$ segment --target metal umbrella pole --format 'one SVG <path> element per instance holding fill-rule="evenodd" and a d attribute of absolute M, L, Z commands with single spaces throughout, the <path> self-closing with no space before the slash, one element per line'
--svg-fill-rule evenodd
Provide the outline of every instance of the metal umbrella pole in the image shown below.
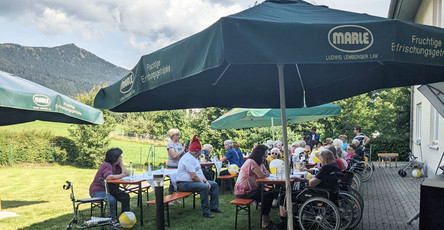
<path fill-rule="evenodd" d="M 153 177 L 156 205 L 156 229 L 159 230 L 164 230 L 165 228 L 164 213 L 163 190 L 163 185 L 164 181 L 163 174 L 154 174 Z"/>
<path fill-rule="evenodd" d="M 287 214 L 287 218 L 288 218 L 287 222 L 288 224 L 287 229 L 293 229 L 293 216 L 291 191 L 289 161 L 288 152 L 287 127 L 286 110 L 285 92 L 284 83 L 284 75 L 283 71 L 284 65 L 282 64 L 278 64 L 279 86 L 280 97 L 281 117 L 282 124 L 283 140 L 284 158 L 285 180 L 286 194 Z"/>

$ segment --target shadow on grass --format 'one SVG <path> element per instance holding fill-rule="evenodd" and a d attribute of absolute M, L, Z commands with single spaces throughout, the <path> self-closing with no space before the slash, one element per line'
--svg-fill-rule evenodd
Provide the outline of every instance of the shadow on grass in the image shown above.
<path fill-rule="evenodd" d="M 222 213 L 215 213 L 213 219 L 202 218 L 201 210 L 200 199 L 196 199 L 196 209 L 193 209 L 193 201 L 191 197 L 185 199 L 186 204 L 184 208 L 180 205 L 169 206 L 171 226 L 168 229 L 165 215 L 165 228 L 169 230 L 206 229 L 234 229 L 235 206 L 229 204 L 230 201 L 236 197 L 234 195 L 227 193 L 219 195 L 219 208 L 225 211 Z M 145 205 L 146 199 L 145 195 L 143 200 L 144 222 L 144 226 L 140 227 L 140 220 L 139 209 L 137 206 L 137 201 L 136 196 L 131 196 L 131 211 L 136 215 L 137 221 L 136 225 L 132 228 L 133 230 L 144 229 L 154 229 L 156 225 L 156 210 L 155 206 L 149 206 Z M 29 227 L 20 228 L 26 230 L 66 229 L 67 225 L 73 217 L 73 213 L 71 213 L 30 225 Z M 257 211 L 254 206 L 251 209 L 251 225 L 252 229 L 259 229 L 259 223 L 260 207 Z M 238 229 L 247 229 L 247 215 L 239 215 L 238 225 Z M 278 210 L 274 209 L 271 216 L 274 222 L 278 222 L 278 218 L 276 214 Z M 154 194 L 150 192 L 150 198 L 154 199 Z M 120 213 L 120 204 L 118 209 Z M 96 230 L 101 228 L 92 228 Z"/>
<path fill-rule="evenodd" d="M 2 207 L 2 209 L 15 208 L 23 206 L 31 205 L 36 204 L 49 202 L 47 201 L 25 201 L 7 200 L 3 200 L 1 201 Z"/>

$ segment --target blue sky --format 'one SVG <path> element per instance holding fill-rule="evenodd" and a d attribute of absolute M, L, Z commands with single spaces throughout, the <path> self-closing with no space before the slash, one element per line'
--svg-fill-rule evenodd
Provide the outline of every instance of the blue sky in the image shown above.
<path fill-rule="evenodd" d="M 135 65 L 141 56 L 152 52 L 202 30 L 216 21 L 221 17 L 241 11 L 255 4 L 256 0 L 77 0 L 73 1 L 61 0 L 0 0 L 0 26 L 1 30 L 0 43 L 13 43 L 26 46 L 51 47 L 72 43 L 95 54 L 100 57 L 112 63 L 125 68 L 130 69 Z M 383 17 L 387 16 L 390 0 L 309 0 L 308 2 L 319 5 L 326 5 L 332 8 L 362 13 L 366 13 Z"/>

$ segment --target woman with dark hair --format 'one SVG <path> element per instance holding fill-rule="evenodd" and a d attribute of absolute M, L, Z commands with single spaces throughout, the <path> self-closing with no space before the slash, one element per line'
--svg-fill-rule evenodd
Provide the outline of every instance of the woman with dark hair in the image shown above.
<path fill-rule="evenodd" d="M 261 197 L 260 184 L 255 181 L 260 178 L 264 178 L 270 175 L 270 172 L 266 169 L 264 164 L 268 151 L 268 147 L 264 145 L 259 145 L 254 148 L 252 152 L 241 168 L 239 175 L 234 188 L 234 193 L 238 198 L 253 199 L 260 203 Z M 271 229 L 275 228 L 275 224 L 270 221 L 269 214 L 272 206 L 272 202 L 274 198 L 274 194 L 270 193 L 266 193 L 263 198 L 262 209 L 262 227 L 267 229 Z"/>
<path fill-rule="evenodd" d="M 91 197 L 105 197 L 106 193 L 104 187 L 100 181 L 100 178 L 103 178 L 107 180 L 114 179 L 120 179 L 129 175 L 129 174 L 123 163 L 121 155 L 122 154 L 122 150 L 118 148 L 110 148 L 106 153 L 105 161 L 102 164 L 96 174 L 93 181 L 90 186 L 89 191 Z M 122 212 L 130 211 L 130 196 L 123 191 L 118 189 L 118 185 L 114 184 L 108 184 L 109 190 L 109 197 L 110 213 L 112 217 L 116 218 L 116 213 L 117 201 L 121 202 L 122 206 Z"/>

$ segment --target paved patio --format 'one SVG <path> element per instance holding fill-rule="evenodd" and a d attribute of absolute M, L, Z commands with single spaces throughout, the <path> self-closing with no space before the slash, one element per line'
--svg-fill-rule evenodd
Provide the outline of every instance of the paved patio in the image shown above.
<path fill-rule="evenodd" d="M 385 168 L 381 164 L 381 169 L 376 165 L 376 169 L 372 177 L 369 181 L 363 183 L 361 190 L 365 203 L 363 218 L 360 225 L 355 229 L 369 230 L 378 229 L 406 230 L 419 229 L 419 219 L 415 220 L 410 226 L 405 222 L 419 210 L 420 186 L 423 180 L 413 178 L 409 175 L 403 178 L 397 174 L 398 170 L 404 166 L 407 162 L 398 162 L 398 168 L 394 168 L 394 162 L 392 168 Z"/>

